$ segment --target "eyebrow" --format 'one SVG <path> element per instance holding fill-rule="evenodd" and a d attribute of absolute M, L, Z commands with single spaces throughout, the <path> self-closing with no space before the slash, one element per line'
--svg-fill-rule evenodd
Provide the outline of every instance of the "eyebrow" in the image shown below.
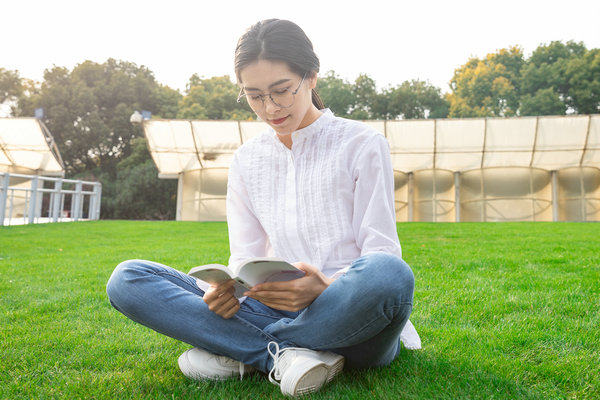
<path fill-rule="evenodd" d="M 292 80 L 289 78 L 284 78 L 286 79 L 282 79 L 273 83 L 268 86 L 268 89 L 270 89 L 274 87 Z M 245 87 L 244 86 L 244 90 L 247 91 L 259 91 L 261 90 L 257 88 Z"/>

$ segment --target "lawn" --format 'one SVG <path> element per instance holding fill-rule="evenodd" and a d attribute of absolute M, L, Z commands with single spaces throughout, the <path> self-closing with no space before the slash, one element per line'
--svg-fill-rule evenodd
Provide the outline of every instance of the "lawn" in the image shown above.
<path fill-rule="evenodd" d="M 600 398 L 600 223 L 402 223 L 397 225 L 405 259 L 412 267 L 417 281 L 412 319 L 424 342 L 422 351 L 403 350 L 390 367 L 360 372 L 346 372 L 310 399 L 380 399 Z M 227 228 L 225 223 L 98 221 L 24 226 L 0 227 L 0 399 L 36 398 L 155 399 L 281 398 L 279 390 L 262 375 L 223 382 L 192 382 L 180 373 L 175 360 L 189 346 L 158 334 L 131 322 L 110 307 L 104 287 L 113 269 L 122 259 L 148 258 L 184 270 L 201 263 L 228 262 Z"/>

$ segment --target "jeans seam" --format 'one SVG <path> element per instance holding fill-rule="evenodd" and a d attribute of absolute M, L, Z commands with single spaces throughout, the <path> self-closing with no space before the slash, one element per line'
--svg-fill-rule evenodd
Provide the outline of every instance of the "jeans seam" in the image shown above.
<path fill-rule="evenodd" d="M 240 309 L 239 312 L 241 312 L 251 314 L 257 316 L 268 318 L 277 321 L 281 320 L 283 318 L 287 318 L 285 317 L 275 316 L 258 312 L 248 310 Z"/>

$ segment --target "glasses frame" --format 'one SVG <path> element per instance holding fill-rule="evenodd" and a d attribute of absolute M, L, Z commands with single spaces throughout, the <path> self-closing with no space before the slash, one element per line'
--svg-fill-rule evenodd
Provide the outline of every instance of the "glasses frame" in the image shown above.
<path fill-rule="evenodd" d="M 265 104 L 266 97 L 269 97 L 272 103 L 278 107 L 283 109 L 289 108 L 293 106 L 295 102 L 295 96 L 300 89 L 308 73 L 305 73 L 296 90 L 292 91 L 291 93 L 293 97 L 292 103 L 288 106 L 283 106 L 276 102 L 273 98 L 271 93 L 255 95 L 261 98 L 262 104 L 261 109 Z M 237 103 L 241 102 L 242 97 L 246 96 L 247 97 L 247 93 L 245 93 L 243 88 L 241 88 L 237 99 Z M 286 92 L 290 90 L 289 88 L 285 88 Z M 250 105 L 250 101 L 247 100 Z"/>

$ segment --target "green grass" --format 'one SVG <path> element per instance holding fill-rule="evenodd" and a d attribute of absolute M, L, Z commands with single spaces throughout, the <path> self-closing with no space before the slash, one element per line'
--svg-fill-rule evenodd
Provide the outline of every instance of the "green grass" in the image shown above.
<path fill-rule="evenodd" d="M 397 225 L 405 260 L 411 265 L 416 277 L 415 305 L 411 318 L 423 339 L 422 351 L 403 351 L 390 367 L 362 372 L 346 372 L 312 398 L 362 399 L 367 398 L 395 399 L 516 398 L 600 398 L 600 223 L 464 223 L 454 224 L 404 223 Z M 116 265 L 127 258 L 146 258 L 184 270 L 201 263 L 228 262 L 227 224 L 223 223 L 102 221 L 25 226 L 0 227 L 0 399 L 29 398 L 87 398 L 106 399 L 139 398 L 165 399 L 178 398 L 239 398 L 243 399 L 280 398 L 279 389 L 260 374 L 238 381 L 195 383 L 182 376 L 175 361 L 188 346 L 131 322 L 109 306 L 104 285 Z"/>

